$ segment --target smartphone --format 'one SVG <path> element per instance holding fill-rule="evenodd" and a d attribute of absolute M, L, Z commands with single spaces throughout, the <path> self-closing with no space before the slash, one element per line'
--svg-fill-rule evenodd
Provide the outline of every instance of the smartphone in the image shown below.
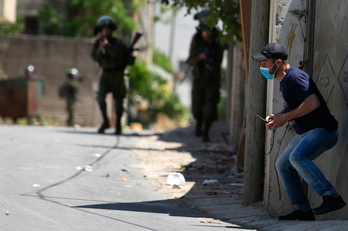
<path fill-rule="evenodd" d="M 262 116 L 256 115 L 260 120 L 267 124 L 268 123 L 272 121 L 272 119 L 269 119 L 268 121 L 261 117 Z"/>

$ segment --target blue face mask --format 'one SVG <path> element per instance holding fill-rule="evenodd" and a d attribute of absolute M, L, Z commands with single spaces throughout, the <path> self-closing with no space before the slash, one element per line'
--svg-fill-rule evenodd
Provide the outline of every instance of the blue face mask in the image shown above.
<path fill-rule="evenodd" d="M 277 67 L 276 71 L 272 74 L 269 73 L 269 69 L 270 69 L 274 66 L 276 62 L 269 68 L 261 67 L 260 66 L 260 70 L 262 74 L 266 79 L 270 80 L 274 79 L 275 74 L 278 69 Z"/>

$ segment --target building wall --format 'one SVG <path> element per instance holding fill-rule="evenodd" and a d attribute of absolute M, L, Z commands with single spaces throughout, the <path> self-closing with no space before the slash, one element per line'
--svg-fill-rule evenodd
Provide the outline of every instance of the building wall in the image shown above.
<path fill-rule="evenodd" d="M 284 46 L 287 50 L 289 55 L 288 59 L 291 66 L 298 67 L 299 62 L 304 59 L 304 47 L 305 47 L 303 35 L 306 35 L 307 24 L 308 20 L 306 18 L 294 13 L 292 13 L 298 10 L 307 10 L 307 0 L 275 0 L 271 1 L 270 20 L 269 42 L 278 42 Z M 276 130 L 274 134 L 272 132 L 266 131 L 266 139 L 267 153 L 272 149 L 270 155 L 266 156 L 265 185 L 264 200 L 270 215 L 275 216 L 292 212 L 293 208 L 276 172 L 275 167 L 275 161 L 286 147 L 288 143 L 295 134 L 295 133 L 291 126 L 287 131 L 285 124 L 284 126 Z M 276 79 L 272 81 L 268 81 L 267 92 L 267 108 L 266 115 L 280 112 L 284 107 L 279 97 L 279 83 Z"/>
<path fill-rule="evenodd" d="M 346 164 L 348 160 L 348 132 L 347 128 L 348 120 L 348 112 L 347 108 L 348 96 L 348 30 L 346 22 L 348 18 L 345 12 L 348 6 L 347 1 L 303 0 L 294 0 L 290 1 L 280 0 L 275 0 L 271 9 L 271 37 L 273 42 L 278 42 L 285 46 L 289 53 L 290 66 L 298 67 L 301 60 L 307 61 L 303 69 L 311 75 L 325 99 L 329 108 L 339 123 L 339 140 L 335 147 L 323 154 L 314 161 L 343 198 L 347 201 L 348 182 L 344 179 L 348 171 Z M 273 144 L 270 134 L 267 140 L 269 148 L 273 145 L 273 149 L 266 161 L 265 188 L 264 202 L 270 215 L 275 216 L 291 212 L 293 208 L 275 171 L 274 163 L 285 148 L 290 139 L 296 134 L 291 128 L 285 134 L 285 127 L 276 130 Z M 279 99 L 279 85 L 276 81 L 269 85 L 269 101 L 267 114 L 279 112 L 283 107 Z M 340 210 L 316 217 L 317 220 L 336 219 L 348 219 L 348 206 Z M 302 183 L 310 201 L 312 208 L 318 207 L 322 203 L 322 199 L 304 182 Z M 322 14 L 324 8 L 326 14 Z"/>
<path fill-rule="evenodd" d="M 346 177 L 348 170 L 346 166 L 348 162 L 348 79 L 348 27 L 347 23 L 348 17 L 346 13 L 348 6 L 348 1 L 327 1 L 321 0 L 315 2 L 315 16 L 313 48 L 313 56 L 312 77 L 317 84 L 332 113 L 338 121 L 339 125 L 338 131 L 339 135 L 338 142 L 334 148 L 324 154 L 315 161 L 326 176 L 334 186 L 337 191 L 341 194 L 345 201 L 348 201 L 348 184 Z M 348 219 L 348 208 L 346 207 L 341 210 L 324 215 L 319 218 L 323 219 Z M 309 189 L 308 192 L 310 201 L 315 207 L 320 205 L 321 199 L 313 190 Z M 322 13 L 325 8 L 325 14 Z"/>
<path fill-rule="evenodd" d="M 65 124 L 66 118 L 65 101 L 59 98 L 57 90 L 58 86 L 66 79 L 66 73 L 67 69 L 75 67 L 86 77 L 85 81 L 81 83 L 78 98 L 76 123 L 85 126 L 96 126 L 99 121 L 99 110 L 95 100 L 95 92 L 97 89 L 97 81 L 99 70 L 97 63 L 93 62 L 90 56 L 90 52 L 93 43 L 93 39 L 77 39 L 52 36 L 38 36 L 32 35 L 10 36 L 1 35 L 0 38 L 0 56 L 2 60 L 3 69 L 10 79 L 23 76 L 25 67 L 30 64 L 34 65 L 37 70 L 37 77 L 44 80 L 46 87 L 44 96 L 41 103 L 42 117 L 51 118 L 57 121 L 61 124 Z"/>
<path fill-rule="evenodd" d="M 17 0 L 17 14 L 19 15 L 32 16 L 37 16 L 38 12 L 38 11 L 42 5 L 47 4 L 51 4 L 56 8 L 59 13 L 64 15 L 65 13 L 65 7 L 67 0 Z"/>
<path fill-rule="evenodd" d="M 16 20 L 16 10 L 17 0 L 0 0 L 0 23 L 14 23 Z"/>

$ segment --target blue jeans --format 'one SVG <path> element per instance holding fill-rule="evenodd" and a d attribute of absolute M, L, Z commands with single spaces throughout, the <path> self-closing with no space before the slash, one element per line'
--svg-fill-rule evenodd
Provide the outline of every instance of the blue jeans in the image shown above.
<path fill-rule="evenodd" d="M 337 143 L 338 135 L 338 130 L 331 132 L 323 128 L 316 128 L 303 134 L 297 135 L 291 140 L 286 148 L 276 162 L 276 168 L 281 180 L 290 199 L 291 203 L 303 208 L 310 209 L 309 201 L 308 200 L 303 189 L 299 175 L 304 179 L 313 190 L 320 196 L 327 195 L 325 194 L 333 195 L 337 193 L 329 181 L 325 177 L 321 171 L 312 161 L 324 152 L 330 149 Z"/>

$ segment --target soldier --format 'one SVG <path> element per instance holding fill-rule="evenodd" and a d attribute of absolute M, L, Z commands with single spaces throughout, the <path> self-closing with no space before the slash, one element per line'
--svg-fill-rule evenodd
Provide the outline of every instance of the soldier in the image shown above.
<path fill-rule="evenodd" d="M 59 96 L 62 98 L 66 98 L 66 103 L 67 101 L 66 108 L 68 114 L 67 125 L 68 126 L 72 126 L 74 125 L 75 115 L 75 106 L 77 99 L 77 95 L 79 87 L 79 83 L 82 79 L 82 78 L 79 72 L 76 68 L 72 68 L 66 71 L 67 80 L 59 87 Z"/>
<path fill-rule="evenodd" d="M 207 14 L 207 11 L 203 11 L 195 16 L 195 19 L 199 19 L 200 23 L 197 28 L 197 32 L 192 38 L 189 57 L 187 61 L 187 64 L 194 67 L 193 72 L 194 80 L 193 78 L 192 97 L 192 112 L 196 122 L 195 135 L 198 137 L 202 135 L 202 128 L 204 125 L 203 132 L 203 142 L 210 142 L 209 133 L 212 124 L 217 118 L 217 107 L 220 97 L 220 91 L 219 93 L 220 86 L 221 66 L 223 54 L 223 49 L 217 40 L 219 33 L 218 29 L 215 27 L 211 28 L 204 24 L 204 18 Z"/>
<path fill-rule="evenodd" d="M 291 67 L 288 61 L 288 54 L 286 49 L 281 45 L 277 43 L 270 43 L 259 53 L 253 54 L 252 58 L 261 63 L 260 68 L 261 73 L 265 78 L 270 80 L 275 79 L 279 82 L 280 98 L 285 108 L 279 113 L 272 114 L 266 117 L 266 128 L 269 130 L 275 130 L 285 124 L 286 122 L 293 121 L 293 127 L 296 133 L 275 163 L 276 169 L 288 195 L 291 202 L 295 208 L 294 212 L 278 217 L 279 220 L 316 220 L 315 215 L 320 215 L 343 208 L 346 203 L 332 185 L 313 161 L 326 151 L 334 147 L 338 139 L 338 122 L 329 110 L 325 101 L 316 84 L 310 76 L 297 68 Z M 323 197 L 323 201 L 320 206 L 312 210 L 308 199 L 304 191 L 300 176 L 305 180 L 308 184 L 318 195 Z"/>
<path fill-rule="evenodd" d="M 25 70 L 25 77 L 30 78 L 28 79 L 33 79 L 34 77 L 34 75 L 36 70 L 34 66 L 32 65 L 28 65 Z"/>
<path fill-rule="evenodd" d="M 36 70 L 35 66 L 30 64 L 30 65 L 27 66 L 24 71 L 24 77 L 28 79 L 28 81 L 34 81 L 36 85 L 36 94 L 38 103 L 38 105 L 44 93 L 45 86 L 44 81 L 40 78 L 41 77 L 36 75 Z M 36 115 L 32 116 L 27 116 L 27 124 L 29 125 L 33 124 L 33 117 L 36 118 L 37 123 L 41 124 L 42 125 L 43 123 L 41 117 L 41 113 L 40 106 L 37 111 Z M 14 123 L 17 123 L 16 119 L 14 119 Z"/>
<path fill-rule="evenodd" d="M 94 29 L 94 33 L 96 36 L 100 32 L 100 38 L 96 40 L 91 55 L 94 61 L 98 62 L 103 69 L 99 84 L 99 88 L 97 96 L 97 100 L 103 117 L 103 122 L 97 133 L 104 133 L 105 129 L 109 128 L 109 120 L 107 114 L 105 98 L 107 93 L 112 92 L 114 98 L 116 102 L 116 129 L 115 134 L 120 135 L 121 133 L 121 119 L 123 112 L 123 100 L 126 95 L 126 90 L 124 78 L 124 73 L 129 55 L 129 50 L 121 40 L 112 37 L 112 32 L 116 30 L 117 26 L 111 17 L 107 16 L 103 16 L 98 19 L 96 27 Z"/>

